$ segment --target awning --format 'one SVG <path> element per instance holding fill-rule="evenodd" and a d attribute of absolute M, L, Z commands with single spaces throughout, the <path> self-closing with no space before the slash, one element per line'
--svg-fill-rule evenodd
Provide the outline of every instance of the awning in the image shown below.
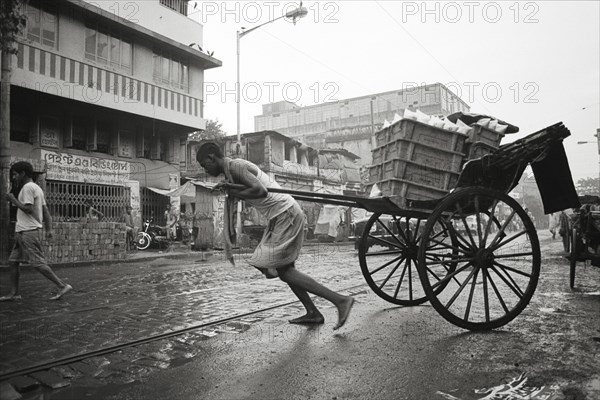
<path fill-rule="evenodd" d="M 152 187 L 147 187 L 152 191 L 159 194 L 172 197 L 179 197 L 183 196 L 188 197 L 195 197 L 195 186 L 191 182 L 187 182 L 178 188 L 169 190 L 160 189 Z"/>

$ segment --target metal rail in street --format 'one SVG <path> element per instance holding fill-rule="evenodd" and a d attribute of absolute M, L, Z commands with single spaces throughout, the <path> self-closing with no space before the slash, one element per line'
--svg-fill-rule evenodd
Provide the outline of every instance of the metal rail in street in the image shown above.
<path fill-rule="evenodd" d="M 50 369 L 51 368 L 76 362 L 89 358 L 109 354 L 123 349 L 153 342 L 180 335 L 197 330 L 226 323 L 235 320 L 267 311 L 291 305 L 300 302 L 297 300 L 277 304 L 252 311 L 223 318 L 213 321 L 199 324 L 188 327 L 119 344 L 63 358 L 4 373 L 0 374 L 0 381 L 2 381 L 15 377 L 29 374 Z M 361 284 L 342 289 L 343 292 L 365 286 Z"/>

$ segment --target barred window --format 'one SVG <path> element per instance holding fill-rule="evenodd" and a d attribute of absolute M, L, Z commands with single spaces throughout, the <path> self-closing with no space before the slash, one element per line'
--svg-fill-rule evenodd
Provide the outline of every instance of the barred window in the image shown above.
<path fill-rule="evenodd" d="M 169 197 L 156 193 L 145 187 L 141 187 L 140 189 L 141 211 L 143 220 L 153 220 L 155 224 L 163 226 L 167 223 L 164 217 L 166 206 L 170 201 Z"/>
<path fill-rule="evenodd" d="M 130 205 L 130 188 L 120 186 L 102 185 L 74 182 L 59 181 L 47 180 L 45 195 L 50 214 L 55 221 L 78 221 L 82 218 L 86 218 L 86 207 L 83 202 L 90 200 L 96 209 L 104 214 L 102 221 L 111 222 L 120 222 L 125 206 Z"/>
<path fill-rule="evenodd" d="M 160 4 L 161 4 L 183 15 L 187 15 L 188 13 L 188 0 L 160 0 Z"/>

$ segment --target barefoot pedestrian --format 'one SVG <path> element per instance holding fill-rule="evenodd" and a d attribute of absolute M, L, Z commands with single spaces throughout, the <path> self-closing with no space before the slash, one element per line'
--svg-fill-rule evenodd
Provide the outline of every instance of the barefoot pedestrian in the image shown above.
<path fill-rule="evenodd" d="M 196 156 L 198 162 L 208 174 L 214 176 L 225 175 L 226 182 L 218 184 L 214 189 L 222 189 L 231 196 L 243 200 L 252 206 L 269 221 L 261 241 L 250 259 L 248 263 L 258 269 L 269 279 L 278 277 L 287 284 L 306 309 L 306 315 L 289 321 L 295 324 L 324 324 L 324 318 L 310 297 L 311 293 L 328 300 L 336 306 L 338 313 L 338 321 L 333 330 L 338 329 L 343 326 L 347 319 L 354 302 L 353 297 L 340 294 L 329 289 L 295 268 L 295 262 L 299 255 L 303 241 L 305 220 L 303 210 L 291 195 L 269 192 L 268 188 L 280 188 L 279 184 L 273 180 L 255 164 L 242 159 L 231 159 L 224 156 L 219 146 L 214 143 L 205 143 L 199 149 Z"/>
<path fill-rule="evenodd" d="M 43 253 L 42 244 L 42 226 L 45 225 L 45 233 L 47 238 L 52 238 L 52 221 L 45 200 L 44 192 L 33 180 L 33 166 L 29 163 L 21 160 L 12 165 L 10 173 L 14 183 L 21 188 L 17 198 L 11 193 L 6 195 L 7 200 L 18 208 L 15 230 L 15 245 L 9 257 L 10 278 L 11 288 L 9 295 L 0 297 L 0 301 L 21 300 L 19 292 L 20 263 L 27 263 L 33 266 L 43 275 L 58 287 L 58 293 L 50 299 L 57 300 L 73 288 L 59 278 L 48 265 Z"/>

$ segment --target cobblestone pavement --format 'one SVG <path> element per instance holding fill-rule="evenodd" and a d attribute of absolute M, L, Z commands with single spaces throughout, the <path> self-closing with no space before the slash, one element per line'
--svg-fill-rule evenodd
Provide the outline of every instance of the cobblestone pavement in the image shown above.
<path fill-rule="evenodd" d="M 242 262 L 246 255 L 237 255 L 237 266 L 232 266 L 223 260 L 222 253 L 217 252 L 205 262 L 201 253 L 188 253 L 179 258 L 161 258 L 109 265 L 93 265 L 55 269 L 58 275 L 75 289 L 59 301 L 49 301 L 53 285 L 34 271 L 25 271 L 21 276 L 22 301 L 0 303 L 0 352 L 2 356 L 0 374 L 103 348 L 129 342 L 258 310 L 265 307 L 296 300 L 290 290 L 279 279 L 265 280 L 260 273 Z M 318 245 L 306 247 L 297 267 L 334 290 L 364 284 L 355 250 L 349 245 Z M 2 293 L 7 292 L 7 277 L 4 270 L 2 277 Z"/>
<path fill-rule="evenodd" d="M 188 253 L 109 265 L 93 265 L 56 269 L 57 273 L 76 289 L 59 302 L 48 301 L 53 286 L 33 270 L 22 274 L 22 301 L 0 304 L 0 345 L 2 373 L 178 329 L 201 325 L 274 305 L 288 303 L 296 299 L 280 280 L 265 280 L 261 274 L 243 263 L 243 255 L 237 257 L 238 267 L 229 266 L 218 252 L 207 259 L 202 253 Z M 502 345 L 486 335 L 463 336 L 464 331 L 444 321 L 430 306 L 402 309 L 400 315 L 422 313 L 422 318 L 433 323 L 438 336 L 457 343 L 444 351 L 467 365 L 475 360 L 485 360 L 485 371 L 525 370 L 534 375 L 577 391 L 599 390 L 600 378 L 597 374 L 597 347 L 600 340 L 600 326 L 598 321 L 600 269 L 579 264 L 575 290 L 568 288 L 568 265 L 557 241 L 552 241 L 546 232 L 539 232 L 543 256 L 542 271 L 537 291 L 529 306 L 505 330 L 494 337 L 503 337 Z M 235 337 L 242 333 L 290 337 L 294 342 L 296 326 L 287 324 L 287 319 L 302 312 L 300 303 L 292 304 L 188 332 L 181 335 L 89 358 L 41 372 L 9 379 L 0 390 L 2 399 L 11 399 L 9 389 L 26 400 L 40 399 L 119 398 L 120 391 L 137 382 L 146 382 L 159 372 L 205 357 L 216 348 L 207 339 L 229 335 Z M 298 264 L 299 268 L 331 288 L 354 294 L 360 306 L 368 304 L 375 310 L 391 310 L 397 308 L 376 297 L 363 281 L 356 251 L 349 245 L 306 246 Z M 420 326 L 402 328 L 402 338 L 409 341 L 419 336 Z M 325 327 L 316 331 L 325 341 L 334 321 L 328 321 Z M 0 292 L 6 293 L 6 274 L 1 271 Z M 317 299 L 318 307 L 329 307 L 330 303 Z M 520 358 L 512 352 L 520 353 L 521 365 L 512 361 Z M 464 340 L 469 343 L 469 352 L 465 353 Z"/>

